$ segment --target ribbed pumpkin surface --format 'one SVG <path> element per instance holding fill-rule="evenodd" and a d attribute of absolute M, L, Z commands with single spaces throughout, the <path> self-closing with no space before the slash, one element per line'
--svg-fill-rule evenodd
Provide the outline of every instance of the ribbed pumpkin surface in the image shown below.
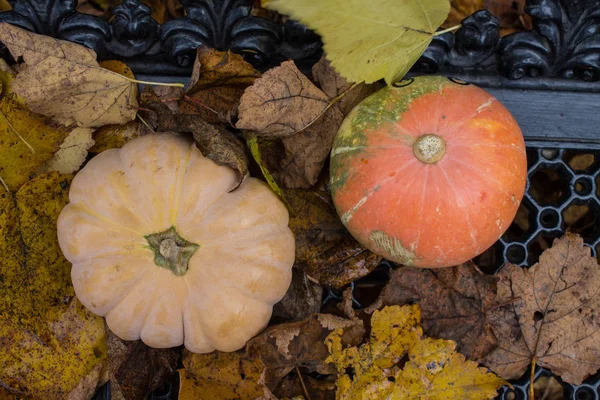
<path fill-rule="evenodd" d="M 490 94 L 478 87 L 444 77 L 428 76 L 399 82 L 397 87 L 386 87 L 366 99 L 354 108 L 344 121 L 336 137 L 331 154 L 331 190 L 337 211 L 350 233 L 366 247 L 388 259 L 402 264 L 424 267 L 440 267 L 456 265 L 479 255 L 493 244 L 505 231 L 513 220 L 523 195 L 526 182 L 526 158 L 524 140 L 519 126 L 505 107 Z M 446 146 L 438 160 L 429 163 L 417 158 L 416 145 L 427 154 L 439 150 L 439 142 Z M 428 134 L 428 140 L 418 140 Z"/>

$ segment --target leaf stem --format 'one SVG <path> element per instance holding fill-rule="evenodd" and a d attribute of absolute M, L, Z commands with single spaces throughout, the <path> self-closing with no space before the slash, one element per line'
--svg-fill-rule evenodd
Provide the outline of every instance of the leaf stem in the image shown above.
<path fill-rule="evenodd" d="M 184 93 L 184 99 L 195 104 L 207 109 L 208 110 L 218 115 L 220 113 L 215 110 L 202 102 L 186 95 Z"/>
<path fill-rule="evenodd" d="M 8 119 L 4 114 L 4 113 L 0 111 L 0 116 L 2 116 L 5 121 L 10 128 L 19 138 L 24 144 L 28 147 L 32 154 L 36 153 L 34 148 L 26 141 L 14 127 Z"/>
<path fill-rule="evenodd" d="M 458 29 L 462 27 L 462 26 L 463 25 L 459 24 L 443 30 L 435 32 L 433 36 L 435 37 Z"/>
<path fill-rule="evenodd" d="M 141 117 L 139 113 L 136 113 L 137 118 L 139 118 L 139 119 L 151 132 L 156 133 L 156 132 L 149 124 L 145 119 Z"/>
<path fill-rule="evenodd" d="M 186 86 L 182 83 L 176 83 L 156 82 L 146 81 L 128 78 L 129 77 L 124 77 L 127 79 L 131 82 L 137 83 L 140 84 L 144 84 L 156 86 L 161 86 L 180 87 L 184 87 Z"/>
<path fill-rule="evenodd" d="M 534 393 L 535 387 L 534 389 L 535 371 L 537 358 L 535 354 L 532 359 L 530 375 L 529 397 L 529 398 L 534 400 Z"/>
<path fill-rule="evenodd" d="M 299 378 L 304 394 L 307 400 L 311 400 L 311 399 L 308 393 L 307 389 L 303 380 L 302 375 L 298 367 L 296 365 L 296 372 Z"/>
<path fill-rule="evenodd" d="M 251 154 L 255 161 L 258 165 L 261 171 L 267 182 L 271 188 L 285 204 L 290 214 L 295 215 L 294 211 L 290 204 L 286 200 L 281 189 L 278 185 L 273 177 L 264 164 L 261 155 L 257 137 L 254 135 L 246 139 L 247 145 L 250 150 Z"/>
<path fill-rule="evenodd" d="M 328 104 L 319 115 L 318 115 L 305 126 L 301 129 L 298 131 L 293 133 L 292 136 L 293 135 L 302 131 L 303 131 L 309 127 L 318 120 L 334 105 L 359 84 L 360 83 L 353 83 L 352 85 L 336 96 L 330 100 Z"/>

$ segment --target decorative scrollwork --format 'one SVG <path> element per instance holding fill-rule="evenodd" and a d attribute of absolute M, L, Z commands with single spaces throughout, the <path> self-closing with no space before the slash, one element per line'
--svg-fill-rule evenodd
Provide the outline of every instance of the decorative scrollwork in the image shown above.
<path fill-rule="evenodd" d="M 107 55 L 106 44 L 112 37 L 108 23 L 94 16 L 75 12 L 77 0 L 9 0 L 13 10 L 0 13 L 0 22 L 6 22 L 34 32 L 78 43 L 94 49 L 100 57 Z"/>
<path fill-rule="evenodd" d="M 447 33 L 436 36 L 430 45 L 412 69 L 420 72 L 435 73 L 441 71 L 486 70 L 496 68 L 496 50 L 500 40 L 499 27 L 499 20 L 486 10 L 481 10 L 476 12 L 462 21 L 462 26 L 455 34 Z"/>
<path fill-rule="evenodd" d="M 112 58 L 135 61 L 134 71 L 152 74 L 157 61 L 162 62 L 161 73 L 189 74 L 195 57 L 196 48 L 204 45 L 221 50 L 229 49 L 240 54 L 260 70 L 290 59 L 294 60 L 302 70 L 309 70 L 322 54 L 322 43 L 319 36 L 298 23 L 289 19 L 283 24 L 251 15 L 253 0 L 180 0 L 186 11 L 185 17 L 167 22 L 161 26 L 151 17 L 151 9 L 137 0 L 124 0 L 115 8 L 114 17 L 110 22 L 75 11 L 77 0 L 9 0 L 14 10 L 0 13 L 0 22 L 7 22 L 35 32 L 79 43 L 94 49 L 100 59 Z M 413 72 L 450 74 L 457 72 L 503 74 L 512 80 L 527 76 L 555 76 L 593 81 L 600 79 L 600 0 L 528 0 L 525 11 L 532 16 L 534 30 L 526 32 L 519 32 L 500 38 L 498 19 L 486 10 L 480 10 L 463 20 L 461 28 L 454 34 L 448 32 L 436 36 L 412 69 Z M 7 57 L 5 49 L 0 48 L 0 56 Z"/>
<path fill-rule="evenodd" d="M 503 38 L 500 47 L 501 62 L 506 75 L 514 80 L 526 76 L 558 76 L 569 79 L 577 78 L 592 82 L 600 79 L 600 3 L 596 0 L 530 0 L 524 10 L 533 17 L 533 31 L 514 33 Z"/>
<path fill-rule="evenodd" d="M 253 0 L 224 0 L 220 1 L 202 0 L 181 0 L 186 12 L 186 16 L 180 19 L 166 22 L 163 26 L 161 38 L 165 52 L 170 57 L 181 67 L 190 67 L 194 61 L 196 48 L 204 45 L 221 50 L 229 49 L 242 54 L 256 66 L 267 64 L 274 53 L 276 45 L 281 39 L 282 27 L 274 22 L 251 15 Z"/>

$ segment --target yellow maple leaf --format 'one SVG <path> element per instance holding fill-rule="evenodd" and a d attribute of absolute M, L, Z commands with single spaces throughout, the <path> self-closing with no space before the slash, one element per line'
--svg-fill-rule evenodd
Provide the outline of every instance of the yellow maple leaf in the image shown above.
<path fill-rule="evenodd" d="M 337 400 L 418 399 L 490 399 L 495 397 L 497 389 L 507 383 L 502 379 L 471 361 L 455 351 L 456 343 L 448 340 L 427 338 L 420 325 L 420 310 L 418 305 L 387 307 L 373 314 L 371 322 L 372 328 L 369 342 L 358 347 L 342 348 L 341 333 L 338 329 L 331 333 L 326 340 L 330 355 L 326 361 L 334 363 L 339 373 L 336 396 Z"/>
<path fill-rule="evenodd" d="M 335 69 L 345 78 L 353 82 L 362 82 L 371 83 L 383 78 L 390 85 L 403 77 L 428 46 L 437 30 L 449 14 L 450 8 L 450 0 L 318 0 L 270 0 L 265 2 L 266 7 L 288 15 L 314 30 L 321 35 L 326 55 Z"/>

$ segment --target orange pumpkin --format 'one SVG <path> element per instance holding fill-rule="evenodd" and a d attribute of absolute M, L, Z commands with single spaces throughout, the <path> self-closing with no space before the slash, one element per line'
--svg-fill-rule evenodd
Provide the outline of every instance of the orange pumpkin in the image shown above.
<path fill-rule="evenodd" d="M 519 126 L 506 108 L 496 99 L 481 88 L 447 77 L 425 76 L 398 82 L 395 87 L 385 87 L 358 104 L 345 119 L 338 132 L 331 153 L 331 191 L 338 214 L 350 233 L 367 248 L 387 259 L 406 265 L 431 268 L 457 265 L 479 255 L 492 245 L 507 230 L 515 215 L 525 190 L 527 167 L 524 140 Z"/>

